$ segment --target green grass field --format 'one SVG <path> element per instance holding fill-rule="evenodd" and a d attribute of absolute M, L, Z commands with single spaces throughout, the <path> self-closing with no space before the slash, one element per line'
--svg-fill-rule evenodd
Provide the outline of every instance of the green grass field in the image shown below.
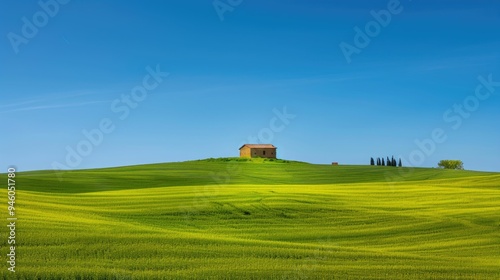
<path fill-rule="evenodd" d="M 333 166 L 281 161 L 215 159 L 209 160 L 63 172 L 61 182 L 54 171 L 17 172 L 17 253 L 16 274 L 9 272 L 5 261 L 0 276 L 5 279 L 357 279 L 500 279 L 500 173 L 492 173 L 433 169 L 366 166 Z M 7 235 L 5 227 L 1 234 L 6 245 Z M 6 207 L 1 213 L 5 221 L 7 213 Z M 7 194 L 5 189 L 2 193 L 6 201 Z M 7 181 L 5 174 L 1 174 L 2 180 Z"/>

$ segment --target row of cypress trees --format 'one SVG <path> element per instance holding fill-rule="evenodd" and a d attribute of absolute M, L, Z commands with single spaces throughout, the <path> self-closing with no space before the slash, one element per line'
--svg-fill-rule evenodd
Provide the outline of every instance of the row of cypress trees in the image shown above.
<path fill-rule="evenodd" d="M 400 158 L 398 162 L 396 162 L 396 160 L 392 155 L 392 158 L 387 157 L 387 159 L 386 161 L 383 157 L 381 158 L 377 158 L 376 161 L 376 163 L 373 157 L 371 157 L 370 161 L 370 165 L 385 166 L 397 166 L 402 167 L 402 163 Z"/>

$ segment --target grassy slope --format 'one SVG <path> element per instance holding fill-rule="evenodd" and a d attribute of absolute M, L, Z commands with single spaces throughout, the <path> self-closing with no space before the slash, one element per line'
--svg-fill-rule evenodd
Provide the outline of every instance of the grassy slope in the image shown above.
<path fill-rule="evenodd" d="M 417 168 L 413 169 L 388 167 L 360 166 L 341 166 L 317 165 L 298 162 L 280 163 L 259 159 L 254 159 L 249 162 L 241 162 L 236 159 L 227 159 L 204 160 L 175 163 L 140 165 L 124 167 L 61 172 L 47 171 L 25 172 L 19 180 L 25 190 L 42 192 L 73 193 L 93 192 L 107 190 L 117 190 L 151 188 L 177 186 L 195 186 L 224 184 L 237 185 L 243 184 L 264 185 L 291 184 L 314 184 L 365 183 L 371 182 L 416 181 L 438 179 L 461 178 L 494 175 L 500 176 L 500 173 L 494 173 Z"/>
<path fill-rule="evenodd" d="M 155 277 L 199 279 L 222 275 L 232 278 L 258 278 L 301 279 L 363 277 L 385 279 L 389 278 L 500 279 L 500 174 L 429 169 L 401 169 L 406 176 L 398 176 L 398 168 L 361 166 L 326 166 L 297 163 L 197 161 L 68 172 L 63 175 L 64 181 L 59 182 L 52 171 L 18 173 L 18 225 L 19 255 L 17 276 L 31 279 L 36 275 L 50 279 L 58 277 L 74 278 L 81 275 L 100 276 L 104 279 L 151 279 Z M 8 274 L 4 268 L 0 275 Z"/>

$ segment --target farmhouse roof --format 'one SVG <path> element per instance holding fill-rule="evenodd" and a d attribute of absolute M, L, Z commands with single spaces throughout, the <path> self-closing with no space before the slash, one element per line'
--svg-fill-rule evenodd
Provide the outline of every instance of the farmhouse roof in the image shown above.
<path fill-rule="evenodd" d="M 274 145 L 270 144 L 245 144 L 238 149 L 241 149 L 246 146 L 250 148 L 277 148 Z"/>

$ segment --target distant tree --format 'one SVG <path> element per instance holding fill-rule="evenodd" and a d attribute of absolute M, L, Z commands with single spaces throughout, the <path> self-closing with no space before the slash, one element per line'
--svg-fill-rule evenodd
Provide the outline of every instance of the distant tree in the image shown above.
<path fill-rule="evenodd" d="M 371 166 L 375 165 L 373 157 L 371 157 L 370 161 L 370 165 L 373 165 Z"/>
<path fill-rule="evenodd" d="M 382 159 L 381 164 L 383 166 L 385 166 L 385 162 L 383 157 Z"/>
<path fill-rule="evenodd" d="M 397 166 L 396 161 L 393 155 L 391 160 L 392 166 L 396 167 Z"/>
<path fill-rule="evenodd" d="M 378 166 L 382 165 L 381 164 L 380 158 L 377 158 L 377 162 L 376 165 Z"/>
<path fill-rule="evenodd" d="M 391 166 L 391 161 L 389 157 L 387 156 L 386 164 L 387 166 Z"/>
<path fill-rule="evenodd" d="M 464 170 L 463 163 L 461 160 L 442 160 L 438 163 L 438 167 L 446 169 L 451 169 Z"/>
<path fill-rule="evenodd" d="M 402 167 L 402 164 L 401 159 L 400 157 L 398 166 L 401 167 Z"/>

